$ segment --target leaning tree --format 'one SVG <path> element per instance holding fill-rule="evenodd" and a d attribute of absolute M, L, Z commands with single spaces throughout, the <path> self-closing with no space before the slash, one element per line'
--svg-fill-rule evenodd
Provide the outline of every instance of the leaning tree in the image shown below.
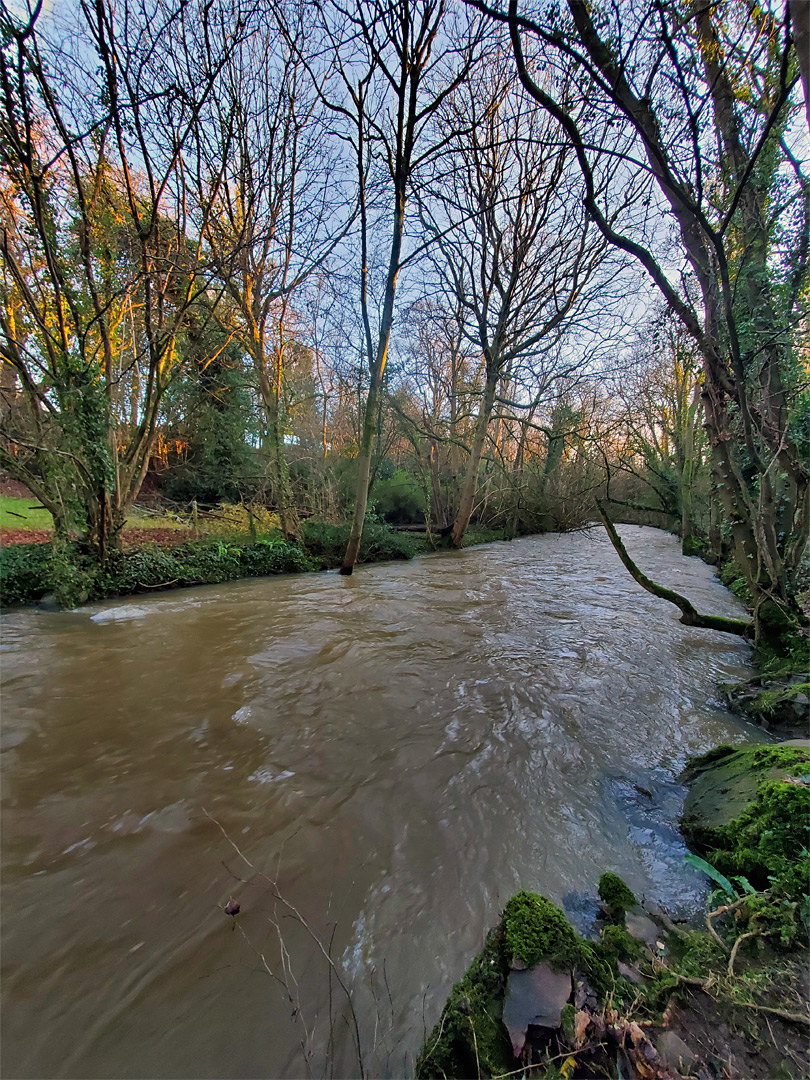
<path fill-rule="evenodd" d="M 607 241 L 635 257 L 700 349 L 704 373 L 702 394 L 713 475 L 733 555 L 752 592 L 757 638 L 777 637 L 802 617 L 796 598 L 796 573 L 807 542 L 810 519 L 806 313 L 810 224 L 810 184 L 799 150 L 805 134 L 801 85 L 789 5 L 753 4 L 732 0 L 716 5 L 697 0 L 628 0 L 620 5 L 571 0 L 530 17 L 512 0 L 506 11 L 468 0 L 508 25 L 520 79 L 527 92 L 555 118 L 572 146 L 585 184 L 584 207 Z M 600 185 L 600 165 L 591 152 L 594 132 L 610 126 L 623 184 Z"/>

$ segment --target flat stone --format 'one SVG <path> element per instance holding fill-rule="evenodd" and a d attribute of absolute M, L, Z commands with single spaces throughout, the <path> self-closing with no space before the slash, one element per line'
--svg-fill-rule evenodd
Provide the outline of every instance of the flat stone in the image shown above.
<path fill-rule="evenodd" d="M 509 1033 L 515 1057 L 519 1056 L 523 1049 L 529 1025 L 555 1029 L 560 1027 L 562 1010 L 571 995 L 572 979 L 570 972 L 555 972 L 544 962 L 526 970 L 510 970 L 507 981 L 503 1015 L 503 1022 Z"/>
<path fill-rule="evenodd" d="M 674 1031 L 664 1030 L 656 1037 L 656 1048 L 668 1067 L 684 1075 L 688 1075 L 695 1071 L 699 1064 L 699 1060 L 689 1047 Z"/>
<path fill-rule="evenodd" d="M 617 965 L 619 974 L 635 984 L 640 985 L 644 984 L 645 980 L 636 966 L 627 964 L 619 960 Z"/>
<path fill-rule="evenodd" d="M 650 917 L 640 912 L 630 911 L 626 913 L 625 921 L 626 929 L 633 938 L 642 941 L 647 945 L 654 947 L 660 934 L 660 930 Z"/>

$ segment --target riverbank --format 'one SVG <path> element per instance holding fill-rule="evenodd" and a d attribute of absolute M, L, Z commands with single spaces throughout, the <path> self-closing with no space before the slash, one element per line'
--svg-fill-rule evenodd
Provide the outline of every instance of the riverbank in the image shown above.
<path fill-rule="evenodd" d="M 719 684 L 727 705 L 779 738 L 801 737 L 776 745 L 721 746 L 689 761 L 680 779 L 689 788 L 680 825 L 692 853 L 686 859 L 715 885 L 704 910 L 687 923 L 658 905 L 642 906 L 620 878 L 607 871 L 597 889 L 602 905 L 589 935 L 581 938 L 562 911 L 541 895 L 523 892 L 509 900 L 485 947 L 452 992 L 417 1061 L 416 1078 L 536 1076 L 569 1080 L 600 1075 L 655 1080 L 687 1077 L 763 1080 L 810 1076 L 810 949 L 810 755 L 808 695 L 809 642 L 805 633 L 796 632 L 779 655 L 754 650 L 755 676 L 742 682 Z M 729 587 L 727 567 L 720 580 Z"/>
<path fill-rule="evenodd" d="M 287 542 L 277 530 L 254 529 L 253 535 L 232 530 L 191 540 L 186 532 L 174 533 L 169 544 L 165 537 L 139 536 L 137 544 L 127 544 L 102 568 L 76 544 L 57 548 L 49 543 L 0 545 L 0 602 L 5 608 L 43 603 L 50 607 L 72 607 L 85 601 L 288 573 L 318 572 L 340 566 L 345 552 L 350 525 L 334 525 L 311 520 L 303 523 L 301 542 Z M 365 527 L 358 563 L 365 564 L 404 560 L 447 546 L 447 540 L 433 534 L 395 531 L 381 522 L 371 521 Z M 466 536 L 466 546 L 506 539 L 503 532 L 472 527 Z"/>
<path fill-rule="evenodd" d="M 512 893 L 522 887 L 547 896 L 585 924 L 601 872 L 612 868 L 639 896 L 691 910 L 705 893 L 700 873 L 686 864 L 677 822 L 682 794 L 675 781 L 689 757 L 756 734 L 720 705 L 715 685 L 748 675 L 750 647 L 736 636 L 684 627 L 675 611 L 637 587 L 599 528 L 365 567 L 349 579 L 335 573 L 279 575 L 92 603 L 71 614 L 19 609 L 3 616 L 3 884 L 5 905 L 25 918 L 3 920 L 3 1076 L 303 1076 L 359 1076 L 345 996 L 332 978 L 334 1032 L 329 1031 L 329 964 L 316 945 L 285 913 L 265 879 L 243 866 L 207 811 L 316 932 L 352 993 L 368 1076 L 410 1077 L 427 1030 Z M 735 616 L 740 606 L 700 560 L 683 558 L 676 537 L 627 525 L 624 542 L 644 571 L 688 594 L 700 609 Z M 297 1013 L 259 958 L 283 977 L 277 932 L 268 917 L 279 923 L 294 967 Z M 236 922 L 222 912 L 232 896 L 242 905 Z"/>
<path fill-rule="evenodd" d="M 578 935 L 561 910 L 540 895 L 523 892 L 513 897 L 462 981 L 455 986 L 434 1029 L 426 1039 L 415 1070 L 418 1079 L 523 1076 L 576 1078 L 602 1075 L 658 1080 L 687 1076 L 765 1080 L 809 1076 L 810 994 L 807 983 L 810 858 L 807 850 L 810 815 L 810 743 L 721 748 L 691 760 L 682 778 L 690 786 L 681 825 L 696 855 L 690 857 L 716 884 L 701 918 L 678 925 L 666 910 L 641 905 L 621 879 L 608 871 L 599 881 L 600 912 L 589 938 Z"/>

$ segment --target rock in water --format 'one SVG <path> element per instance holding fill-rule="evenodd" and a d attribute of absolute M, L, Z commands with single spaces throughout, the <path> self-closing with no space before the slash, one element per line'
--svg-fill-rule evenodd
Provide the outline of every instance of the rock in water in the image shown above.
<path fill-rule="evenodd" d="M 540 963 L 527 970 L 510 970 L 507 982 L 503 1014 L 503 1021 L 509 1033 L 516 1058 L 523 1050 L 529 1025 L 539 1026 L 554 1029 L 560 1027 L 562 1010 L 571 995 L 572 981 L 570 972 L 554 972 L 547 963 Z"/>

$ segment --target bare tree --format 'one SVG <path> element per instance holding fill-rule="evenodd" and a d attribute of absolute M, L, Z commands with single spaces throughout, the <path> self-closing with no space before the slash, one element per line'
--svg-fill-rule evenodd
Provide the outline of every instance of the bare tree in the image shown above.
<path fill-rule="evenodd" d="M 407 249 L 407 213 L 416 178 L 443 148 L 443 139 L 435 133 L 434 118 L 444 99 L 467 78 L 476 58 L 481 36 L 479 23 L 460 10 L 449 16 L 447 0 L 358 0 L 346 7 L 337 1 L 323 7 L 322 34 L 339 76 L 325 99 L 340 123 L 355 160 L 359 203 L 360 302 L 363 343 L 368 380 L 358 454 L 353 522 L 341 574 L 351 574 L 358 556 L 366 512 L 373 450 L 395 311 L 395 301 L 400 273 L 415 251 Z M 373 232 L 376 225 L 390 231 L 380 291 L 379 317 L 374 319 L 374 284 L 371 280 Z"/>
<path fill-rule="evenodd" d="M 797 570 L 810 526 L 810 474 L 797 411 L 801 409 L 800 321 L 808 276 L 808 237 L 810 233 L 810 183 L 791 145 L 790 124 L 801 108 L 790 14 L 731 0 L 721 5 L 676 5 L 657 0 L 637 0 L 596 13 L 585 0 L 568 0 L 562 11 L 536 20 L 520 15 L 517 0 L 511 0 L 507 12 L 486 9 L 509 24 L 519 74 L 526 91 L 556 119 L 572 145 L 586 186 L 584 206 L 607 241 L 636 258 L 699 347 L 704 365 L 703 404 L 714 477 L 737 562 L 753 592 L 757 638 L 776 638 L 802 618 L 795 598 Z M 618 188 L 598 194 L 598 167 L 591 152 L 591 134 L 596 124 L 611 124 L 625 177 L 649 177 L 650 190 L 631 206 L 633 220 L 621 215 L 627 200 Z M 698 285 L 700 304 L 690 303 L 678 283 L 673 254 Z M 662 236 L 661 212 L 671 227 L 669 237 Z M 571 96 L 571 76 L 576 78 L 580 93 Z"/>
<path fill-rule="evenodd" d="M 706 442 L 700 427 L 702 415 L 702 372 L 697 347 L 680 322 L 665 308 L 640 335 L 629 362 L 618 377 L 611 379 L 614 399 L 622 405 L 619 421 L 627 436 L 626 453 L 616 466 L 638 478 L 652 493 L 662 512 L 680 522 L 683 552 L 692 555 L 709 530 L 706 515 L 699 524 L 695 502 L 699 475 L 703 471 Z"/>
<path fill-rule="evenodd" d="M 461 547 L 474 505 L 480 462 L 500 387 L 507 394 L 511 369 L 520 362 L 543 374 L 539 395 L 546 393 L 555 378 L 569 375 L 581 360 L 559 349 L 560 340 L 574 317 L 581 317 L 593 298 L 593 285 L 604 258 L 606 243 L 588 224 L 569 176 L 570 149 L 555 138 L 553 122 L 514 86 L 504 55 L 493 51 L 488 58 L 487 71 L 458 89 L 446 103 L 443 119 L 453 164 L 431 184 L 431 205 L 424 218 L 436 237 L 437 265 L 446 290 L 460 309 L 465 336 L 479 349 L 484 359 L 484 387 L 452 532 L 453 546 Z M 469 129 L 459 136 L 462 118 L 469 120 Z"/>
<path fill-rule="evenodd" d="M 217 121 L 211 131 L 205 170 L 201 176 L 199 200 L 204 203 L 213 184 L 218 192 L 205 223 L 205 239 L 228 303 L 218 305 L 215 315 L 251 357 L 266 421 L 273 493 L 284 533 L 289 538 L 299 537 L 300 529 L 284 450 L 287 422 L 285 399 L 285 362 L 293 338 L 291 305 L 313 272 L 320 269 L 344 236 L 352 212 L 340 183 L 339 161 L 327 137 L 318 86 L 311 81 L 302 60 L 308 29 L 305 6 L 288 5 L 278 22 L 266 15 L 260 28 L 230 54 L 215 103 Z M 219 166 L 225 146 L 230 148 L 226 176 L 220 181 Z"/>

